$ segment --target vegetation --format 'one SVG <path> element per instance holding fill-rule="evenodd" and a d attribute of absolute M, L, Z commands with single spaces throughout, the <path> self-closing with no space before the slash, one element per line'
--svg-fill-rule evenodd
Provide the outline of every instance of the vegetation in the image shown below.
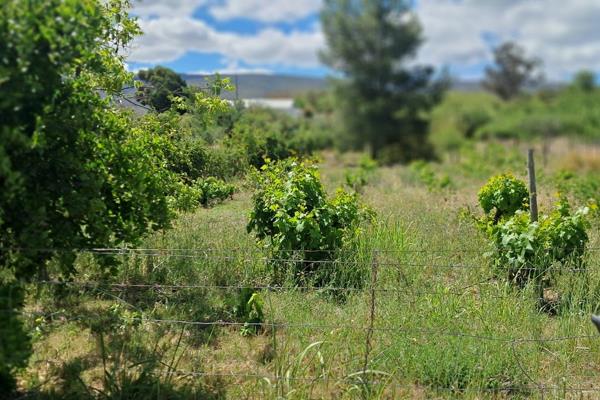
<path fill-rule="evenodd" d="M 248 232 L 255 232 L 257 237 L 270 252 L 274 259 L 292 259 L 297 256 L 299 261 L 294 267 L 293 276 L 297 277 L 312 276 L 321 265 L 317 261 L 326 260 L 336 256 L 335 251 L 340 249 L 344 243 L 356 236 L 361 221 L 370 214 L 359 202 L 357 196 L 339 189 L 334 198 L 328 199 L 319 178 L 316 166 L 307 161 L 300 161 L 293 158 L 275 163 L 268 161 L 254 177 L 257 190 L 253 198 L 254 205 L 248 226 Z M 277 277 L 285 276 L 285 271 L 275 271 Z M 327 278 L 327 272 L 318 274 L 322 280 Z M 275 269 L 282 269 L 276 261 Z"/>
<path fill-rule="evenodd" d="M 128 6 L 125 2 L 65 1 L 31 1 L 27 8 L 17 1 L 9 1 L 0 8 L 0 31 L 5 39 L 0 48 L 4 64 L 0 80 L 3 92 L 14 94 L 1 97 L 0 112 L 2 116 L 0 162 L 0 236 L 2 275 L 0 285 L 28 281 L 37 276 L 49 276 L 47 262 L 52 259 L 58 260 L 58 268 L 52 272 L 68 277 L 73 273 L 74 248 L 111 247 L 135 242 L 145 233 L 166 227 L 171 217 L 166 198 L 172 186 L 171 176 L 161 165 L 159 139 L 143 131 L 132 129 L 128 116 L 111 107 L 109 99 L 102 99 L 98 90 L 102 89 L 109 95 L 119 92 L 132 77 L 124 71 L 122 56 L 115 50 L 127 44 L 139 29 L 128 17 Z M 25 359 L 27 345 L 14 342 L 25 342 L 29 337 L 9 313 L 6 341 L 0 341 L 0 358 L 5 362 L 0 367 L 1 392 L 9 393 L 14 382 L 6 376 Z M 20 310 L 24 302 L 18 287 L 13 293 L 14 304 L 7 309 Z M 26 252 L 20 248 L 47 249 L 53 250 Z M 111 259 L 103 257 L 102 263 L 109 267 Z"/>
<path fill-rule="evenodd" d="M 325 63 L 342 74 L 344 79 L 337 81 L 335 87 L 337 107 L 342 115 L 343 128 L 342 134 L 346 135 L 347 146 L 361 150 L 365 145 L 369 146 L 372 157 L 385 163 L 404 162 L 420 158 L 433 158 L 433 150 L 427 139 L 429 127 L 427 113 L 440 101 L 447 83 L 443 80 L 433 82 L 434 69 L 430 66 L 406 67 L 407 63 L 414 57 L 423 39 L 420 25 L 414 17 L 408 18 L 410 7 L 409 2 L 404 0 L 388 1 L 353 2 L 342 0 L 327 0 L 324 5 L 321 17 L 328 48 L 321 58 Z"/>
<path fill-rule="evenodd" d="M 139 102 L 150 107 L 159 112 L 164 112 L 171 108 L 172 104 L 172 97 L 177 96 L 181 97 L 185 95 L 185 90 L 187 86 L 186 82 L 176 72 L 164 67 L 159 66 L 146 70 L 142 70 L 138 73 L 138 77 L 142 84 L 137 87 L 136 97 Z"/>
<path fill-rule="evenodd" d="M 510 100 L 521 94 L 522 90 L 526 87 L 538 83 L 541 78 L 535 75 L 540 62 L 537 60 L 527 58 L 523 49 L 517 44 L 513 42 L 506 42 L 494 49 L 494 58 L 495 66 L 486 68 L 486 77 L 483 83 L 484 87 L 496 94 L 503 100 Z"/>
<path fill-rule="evenodd" d="M 489 215 L 493 212 L 492 220 L 496 225 L 502 218 L 511 217 L 519 210 L 527 210 L 529 201 L 529 192 L 524 182 L 516 178 L 511 174 L 503 174 L 491 178 L 481 189 L 478 194 L 479 203 L 484 212 Z"/>
<path fill-rule="evenodd" d="M 589 223 L 586 217 L 589 211 L 586 207 L 573 213 L 567 199 L 561 197 L 554 211 L 548 215 L 542 215 L 539 221 L 532 222 L 527 212 L 527 203 L 529 194 L 524 183 L 509 174 L 493 177 L 480 191 L 478 197 L 481 206 L 486 215 L 480 222 L 480 226 L 494 244 L 494 264 L 504 270 L 509 280 L 522 286 L 531 278 L 539 282 L 548 278 L 547 274 L 551 267 L 556 267 L 557 263 L 566 267 L 581 268 L 586 245 L 589 240 L 588 231 Z"/>
<path fill-rule="evenodd" d="M 582 70 L 576 74 L 573 80 L 573 84 L 574 88 L 584 92 L 593 92 L 596 87 L 596 81 L 595 72 L 587 70 Z"/>
<path fill-rule="evenodd" d="M 0 7 L 0 104 L 0 398 L 67 399 L 249 399 L 532 398 L 584 397 L 598 389 L 596 359 L 600 346 L 588 315 L 600 312 L 600 211 L 600 163 L 598 153 L 600 95 L 590 73 L 580 73 L 569 86 L 534 91 L 515 89 L 506 102 L 487 92 L 449 92 L 438 105 L 442 87 L 429 67 L 407 67 L 422 40 L 418 23 L 407 15 L 408 2 L 326 1 L 323 19 L 331 47 L 325 57 L 345 75 L 329 93 L 306 93 L 296 101 L 304 115 L 296 116 L 225 101 L 220 96 L 232 86 L 218 75 L 203 88 L 186 87 L 177 75 L 163 68 L 149 72 L 138 94 L 161 100 L 142 115 L 124 110 L 120 101 L 135 78 L 125 71 L 119 52 L 139 31 L 123 0 L 78 0 L 10 0 Z M 523 177 L 526 149 L 536 148 L 540 219 L 532 223 L 527 213 L 529 194 Z M 345 151 L 366 146 L 377 156 Z M 350 136 L 339 134 L 343 121 Z M 410 165 L 389 165 L 398 159 Z"/>

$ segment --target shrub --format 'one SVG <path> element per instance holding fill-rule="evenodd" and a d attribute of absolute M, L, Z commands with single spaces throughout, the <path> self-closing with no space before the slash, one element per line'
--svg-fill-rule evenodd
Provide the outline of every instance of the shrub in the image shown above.
<path fill-rule="evenodd" d="M 206 207 L 216 203 L 224 201 L 228 198 L 232 198 L 235 191 L 235 186 L 213 177 L 207 177 L 209 178 L 197 180 L 194 185 L 201 193 L 199 200 L 202 205 Z"/>
<path fill-rule="evenodd" d="M 366 186 L 372 178 L 377 168 L 377 162 L 367 155 L 360 158 L 359 168 L 354 170 L 350 170 L 345 173 L 345 177 L 346 185 L 350 188 L 356 192 L 361 192 L 364 186 Z"/>
<path fill-rule="evenodd" d="M 474 137 L 478 129 L 486 124 L 491 121 L 491 116 L 483 109 L 478 109 L 474 110 L 467 111 L 461 114 L 458 121 L 458 126 L 460 130 L 464 137 L 470 139 Z"/>
<path fill-rule="evenodd" d="M 541 215 L 538 222 L 531 222 L 529 214 L 526 212 L 528 193 L 524 183 L 511 175 L 507 174 L 493 177 L 479 192 L 479 202 L 486 216 L 478 222 L 481 229 L 488 235 L 494 247 L 493 256 L 495 266 L 506 273 L 509 280 L 521 286 L 532 279 L 541 282 L 548 272 L 550 267 L 555 264 L 564 265 L 573 265 L 577 268 L 581 267 L 586 245 L 589 239 L 586 230 L 589 226 L 587 219 L 588 208 L 583 208 L 573 212 L 566 198 L 560 198 L 554 210 L 548 215 Z M 489 218 L 495 209 L 493 219 Z"/>
<path fill-rule="evenodd" d="M 275 257 L 285 258 L 292 252 L 305 262 L 296 263 L 295 277 L 299 274 L 311 274 L 317 265 L 314 261 L 334 258 L 335 251 L 356 234 L 361 221 L 370 215 L 370 211 L 360 204 L 356 194 L 350 194 L 340 189 L 333 198 L 328 199 L 319 177 L 317 167 L 310 162 L 292 158 L 274 163 L 267 160 L 261 171 L 254 174 L 254 179 L 257 189 L 253 197 L 254 205 L 247 228 L 249 232 L 255 232 L 257 239 L 265 245 Z"/>
<path fill-rule="evenodd" d="M 586 230 L 589 226 L 586 216 L 588 212 L 587 208 L 580 209 L 572 213 L 567 200 L 563 198 L 557 203 L 556 208 L 551 214 L 542 216 L 538 222 L 531 222 L 528 213 L 521 210 L 510 218 L 502 221 L 496 225 L 489 225 L 487 231 L 494 244 L 494 263 L 506 273 L 509 280 L 521 286 L 532 279 L 540 281 L 546 276 L 550 268 L 555 264 L 581 268 L 586 245 L 589 239 Z"/>
<path fill-rule="evenodd" d="M 234 313 L 239 319 L 243 320 L 244 324 L 241 330 L 242 336 L 250 336 L 259 332 L 261 327 L 260 324 L 264 323 L 264 302 L 259 292 L 257 292 L 250 288 L 243 288 L 239 295 L 239 303 L 234 308 Z"/>
<path fill-rule="evenodd" d="M 481 188 L 478 194 L 479 203 L 485 213 L 489 215 L 494 210 L 493 223 L 498 223 L 502 218 L 512 216 L 518 210 L 527 208 L 529 197 L 529 192 L 524 182 L 516 178 L 512 174 L 508 173 L 507 174 L 499 175 L 492 178 Z"/>
<path fill-rule="evenodd" d="M 24 292 L 23 288 L 16 285 L 6 284 L 0 281 L 0 306 L 3 314 L 0 326 L 0 391 L 8 398 L 10 393 L 16 388 L 16 383 L 13 376 L 16 370 L 25 367 L 31 352 L 30 336 L 26 332 L 19 310 L 23 307 L 24 301 Z M 4 398 L 1 393 L 0 398 Z"/>
<path fill-rule="evenodd" d="M 198 187 L 192 185 L 190 186 L 180 181 L 175 184 L 176 188 L 174 192 L 168 199 L 170 208 L 174 210 L 185 211 L 192 211 L 200 204 L 200 200 L 203 195 L 202 190 Z"/>

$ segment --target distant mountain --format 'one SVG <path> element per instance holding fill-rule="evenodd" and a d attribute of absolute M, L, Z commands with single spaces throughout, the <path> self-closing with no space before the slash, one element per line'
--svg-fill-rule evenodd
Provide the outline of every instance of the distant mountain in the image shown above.
<path fill-rule="evenodd" d="M 233 75 L 225 74 L 221 77 L 228 77 L 237 88 L 237 97 L 241 99 L 264 98 L 292 98 L 305 91 L 323 90 L 327 88 L 327 78 L 293 76 L 289 75 L 263 74 L 245 74 Z M 463 81 L 455 80 L 452 85 L 452 89 L 462 91 L 479 91 L 483 89 L 478 81 Z M 202 86 L 213 75 L 181 74 L 189 85 Z M 226 93 L 224 97 L 230 99 L 236 99 L 236 91 L 230 93 Z"/>
<path fill-rule="evenodd" d="M 221 77 L 228 77 L 237 89 L 236 91 L 225 93 L 223 97 L 230 99 L 240 98 L 241 99 L 264 98 L 291 98 L 303 92 L 315 90 L 324 90 L 327 85 L 327 80 L 322 78 L 291 76 L 287 75 L 255 74 L 247 74 L 231 75 L 225 74 Z M 181 74 L 182 78 L 190 85 L 199 86 L 204 86 L 207 79 L 212 77 L 212 75 Z"/>

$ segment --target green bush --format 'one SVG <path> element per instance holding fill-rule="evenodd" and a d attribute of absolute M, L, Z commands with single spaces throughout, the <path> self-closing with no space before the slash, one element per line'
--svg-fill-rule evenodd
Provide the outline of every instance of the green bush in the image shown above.
<path fill-rule="evenodd" d="M 277 258 L 289 258 L 291 253 L 303 261 L 295 264 L 294 276 L 313 273 L 319 264 L 310 261 L 331 259 L 335 256 L 334 252 L 342 247 L 344 243 L 356 235 L 361 221 L 370 216 L 370 211 L 360 204 L 356 194 L 350 194 L 340 189 L 333 198 L 328 199 L 319 177 L 317 167 L 310 162 L 293 158 L 277 162 L 266 161 L 260 172 L 254 174 L 256 189 L 253 199 L 254 205 L 247 228 L 249 232 L 254 232 L 258 240 Z"/>
<path fill-rule="evenodd" d="M 242 336 L 250 336 L 259 332 L 261 328 L 260 324 L 264 323 L 265 318 L 263 308 L 264 310 L 264 302 L 262 297 L 259 292 L 257 292 L 250 288 L 243 288 L 239 295 L 239 302 L 234 308 L 234 313 L 238 319 L 241 319 L 244 323 L 241 332 Z"/>
<path fill-rule="evenodd" d="M 378 166 L 377 161 L 373 160 L 370 156 L 364 155 L 360 160 L 359 168 L 347 171 L 346 170 L 345 177 L 345 182 L 347 186 L 356 192 L 361 192 L 363 188 L 367 185 L 372 178 Z"/>
<path fill-rule="evenodd" d="M 490 114 L 484 109 L 476 109 L 474 110 L 466 111 L 461 114 L 458 121 L 458 126 L 460 130 L 464 137 L 469 139 L 474 138 L 477 131 L 491 120 Z"/>
<path fill-rule="evenodd" d="M 493 177 L 479 192 L 479 202 L 486 215 L 479 222 L 479 226 L 487 235 L 494 247 L 493 256 L 494 264 L 500 271 L 505 272 L 509 280 L 521 286 L 533 279 L 540 282 L 545 278 L 552 265 L 574 266 L 581 269 L 586 245 L 589 239 L 586 231 L 589 226 L 586 216 L 590 210 L 586 207 L 573 212 L 566 198 L 560 198 L 554 210 L 548 215 L 541 215 L 538 221 L 532 222 L 527 211 L 527 203 L 528 193 L 524 183 L 509 174 Z"/>
<path fill-rule="evenodd" d="M 16 285 L 7 284 L 0 282 L 0 307 L 2 315 L 2 322 L 0 325 L 0 398 L 9 397 L 8 395 L 15 389 L 16 383 L 13 377 L 16 370 L 25 367 L 28 359 L 31 353 L 30 335 L 26 332 L 19 309 L 22 309 L 24 302 L 24 293 L 23 288 Z"/>
<path fill-rule="evenodd" d="M 213 177 L 206 178 L 197 180 L 194 184 L 194 187 L 198 189 L 201 194 L 199 200 L 202 205 L 206 207 L 216 203 L 224 201 L 228 198 L 232 198 L 235 191 L 235 186 Z"/>
<path fill-rule="evenodd" d="M 541 216 L 538 222 L 531 222 L 528 213 L 520 210 L 512 217 L 502 221 L 496 225 L 488 225 L 487 232 L 494 245 L 494 262 L 497 267 L 507 274 L 509 280 L 521 286 L 532 279 L 540 281 L 547 277 L 549 270 L 552 266 L 567 266 L 579 269 L 583 267 L 583 257 L 586 245 L 589 239 L 586 231 L 589 226 L 586 216 L 588 212 L 587 208 L 582 209 L 572 212 L 566 199 L 561 199 L 557 204 L 556 208 L 551 214 Z"/>
<path fill-rule="evenodd" d="M 524 182 L 516 178 L 512 174 L 508 173 L 507 174 L 499 175 L 492 178 L 481 188 L 478 194 L 479 204 L 487 215 L 494 211 L 493 219 L 495 224 L 503 218 L 513 216 L 517 210 L 526 209 L 529 201 L 529 192 Z"/>

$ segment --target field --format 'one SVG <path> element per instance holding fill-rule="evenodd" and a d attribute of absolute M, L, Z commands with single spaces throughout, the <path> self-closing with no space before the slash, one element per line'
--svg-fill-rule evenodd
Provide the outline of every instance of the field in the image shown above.
<path fill-rule="evenodd" d="M 540 300 L 533 284 L 518 288 L 497 277 L 486 254 L 490 247 L 469 214 L 478 215 L 477 192 L 490 175 L 510 171 L 525 179 L 525 144 L 498 142 L 478 145 L 449 154 L 439 163 L 377 168 L 363 192 L 363 200 L 378 214 L 374 223 L 365 223 L 357 240 L 333 261 L 324 261 L 318 268 L 334 268 L 340 275 L 339 286 L 316 287 L 287 280 L 274 286 L 272 262 L 286 263 L 292 260 L 271 260 L 246 231 L 253 189 L 242 182 L 233 200 L 212 208 L 181 214 L 171 229 L 149 236 L 140 248 L 104 254 L 123 261 L 116 277 L 104 278 L 89 254 L 81 254 L 77 262 L 78 278 L 69 284 L 41 283 L 29 292 L 25 313 L 34 335 L 34 353 L 27 368 L 19 377 L 19 385 L 42 398 L 79 398 L 90 395 L 106 398 L 423 398 L 599 398 L 600 336 L 588 319 L 600 304 L 600 242 L 598 218 L 593 218 L 584 271 L 559 270 L 553 277 L 553 285 Z M 542 212 L 550 207 L 556 190 L 555 172 L 567 165 L 598 172 L 597 148 L 562 140 L 550 143 L 545 166 L 538 157 L 539 190 Z M 320 170 L 328 192 L 343 184 L 346 171 L 356 169 L 360 155 L 325 152 L 320 155 Z M 237 313 L 244 287 L 260 293 L 261 324 L 244 324 Z M 358 274 L 364 278 L 361 284 L 347 278 Z"/>
<path fill-rule="evenodd" d="M 476 36 L 491 54 L 456 47 L 476 42 L 451 39 L 454 46 L 433 46 L 466 65 L 420 65 L 420 60 L 444 59 L 417 56 L 430 33 L 420 27 L 420 2 L 327 0 L 310 12 L 262 7 L 220 18 L 245 1 L 178 2 L 111 0 L 5 0 L 0 7 L 0 237 L 0 400 L 9 399 L 140 399 L 600 399 L 600 91 L 595 70 L 573 70 L 593 61 L 587 52 L 574 51 L 563 67 L 549 59 L 548 76 L 561 80 L 543 82 L 543 66 L 530 50 L 532 41 L 495 43 L 506 36 L 487 29 Z M 248 81 L 261 83 L 265 97 L 296 96 L 286 112 L 248 101 Z M 328 79 L 261 75 L 238 79 L 238 73 L 259 69 L 276 73 L 331 75 Z M 182 72 L 219 69 L 220 64 L 235 75 L 206 77 Z M 467 76 L 483 81 L 459 84 Z"/>

